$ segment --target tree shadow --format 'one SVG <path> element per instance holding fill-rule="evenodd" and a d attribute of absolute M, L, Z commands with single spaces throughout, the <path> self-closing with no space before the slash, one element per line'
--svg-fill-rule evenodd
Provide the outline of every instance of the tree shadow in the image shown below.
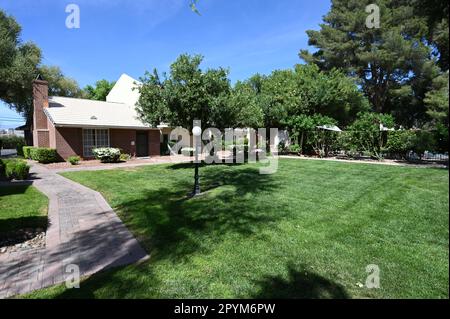
<path fill-rule="evenodd" d="M 92 249 L 83 248 L 83 258 L 89 260 L 107 258 L 112 262 L 107 267 L 112 267 L 85 279 L 81 284 L 81 288 L 64 290 L 57 294 L 56 298 L 93 298 L 98 293 L 107 291 L 107 295 L 113 298 L 120 298 L 138 296 L 160 297 L 159 288 L 163 285 L 154 269 L 151 265 L 158 261 L 168 261 L 173 264 L 186 261 L 194 254 L 209 254 L 214 248 L 214 244 L 223 241 L 228 234 L 236 234 L 243 236 L 263 237 L 261 230 L 283 217 L 283 208 L 281 202 L 277 214 L 267 215 L 265 204 L 252 200 L 253 194 L 264 192 L 270 193 L 276 190 L 279 185 L 270 175 L 260 175 L 257 167 L 222 164 L 218 166 L 203 165 L 201 174 L 202 195 L 194 197 L 187 196 L 193 187 L 193 180 L 179 179 L 172 188 L 164 184 L 155 189 L 142 191 L 132 200 L 120 203 L 113 208 L 132 232 L 150 256 L 150 260 L 132 267 L 116 267 L 126 263 L 104 254 L 110 251 L 108 244 L 117 232 L 106 228 L 100 231 L 98 227 L 92 231 L 92 235 L 86 234 L 80 237 L 86 242 L 78 243 L 79 247 L 92 247 Z M 168 166 L 167 170 L 184 169 L 191 172 L 194 164 L 182 163 Z M 104 234 L 103 238 L 98 237 L 99 232 Z"/>
<path fill-rule="evenodd" d="M 296 267 L 291 264 L 288 267 L 288 279 L 280 276 L 268 276 L 257 282 L 258 286 L 260 286 L 260 290 L 253 298 L 291 299 L 346 299 L 350 298 L 343 286 L 332 281 L 313 272 L 306 270 L 305 266 Z"/>
<path fill-rule="evenodd" d="M 10 237 L 12 241 L 10 244 L 14 244 L 17 243 L 25 241 L 23 238 L 16 238 L 16 232 L 20 230 L 27 229 L 41 229 L 45 231 L 48 226 L 48 216 L 25 216 L 27 217 L 12 218 L 4 219 L 0 219 L 0 241 Z"/>
<path fill-rule="evenodd" d="M 188 257 L 192 253 L 210 251 L 212 243 L 218 242 L 227 234 L 231 232 L 246 236 L 258 235 L 260 229 L 274 223 L 283 216 L 281 212 L 276 215 L 267 215 L 262 204 L 251 201 L 252 194 L 258 192 L 272 192 L 278 187 L 270 175 L 260 175 L 257 168 L 246 167 L 238 169 L 232 169 L 226 165 L 222 165 L 221 169 L 211 168 L 202 172 L 201 178 L 202 194 L 192 198 L 188 195 L 192 190 L 193 184 L 189 182 L 179 182 L 174 190 L 163 186 L 155 190 L 147 191 L 137 199 L 122 203 L 115 207 L 126 224 L 132 225 L 133 232 L 144 247 L 152 256 L 152 260 L 168 259 L 174 262 Z M 187 164 L 176 164 L 176 168 L 171 166 L 167 169 L 192 168 Z"/>

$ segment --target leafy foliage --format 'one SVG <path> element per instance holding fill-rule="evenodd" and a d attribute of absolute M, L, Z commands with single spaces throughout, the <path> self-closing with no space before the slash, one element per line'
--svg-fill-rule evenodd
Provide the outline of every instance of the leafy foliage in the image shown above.
<path fill-rule="evenodd" d="M 357 120 L 351 125 L 348 128 L 349 133 L 348 138 L 349 145 L 351 149 L 361 152 L 365 152 L 374 158 L 381 159 L 383 158 L 383 150 L 386 140 L 386 133 L 380 130 L 381 126 L 388 128 L 394 128 L 394 120 L 392 116 L 388 114 L 373 113 L 367 112 L 365 113 L 360 113 Z"/>
<path fill-rule="evenodd" d="M 11 159 L 7 160 L 0 160 L 3 163 L 0 163 L 0 176 L 6 177 L 7 180 L 11 180 L 13 179 L 20 180 L 24 180 L 28 178 L 30 167 L 25 161 L 21 160 L 14 159 Z"/>
<path fill-rule="evenodd" d="M 397 156 L 401 158 L 405 158 L 407 153 L 412 150 L 413 150 L 415 138 L 415 131 L 409 130 L 398 130 L 396 131 L 389 131 L 387 134 L 387 141 L 384 147 L 385 151 L 389 153 L 391 157 Z"/>
<path fill-rule="evenodd" d="M 0 10 L 0 99 L 4 102 L 11 108 L 23 115 L 26 121 L 26 125 L 31 126 L 33 113 L 32 92 L 32 83 L 39 75 L 49 82 L 49 94 L 53 95 L 74 97 L 78 97 L 82 94 L 75 80 L 65 77 L 59 67 L 52 67 L 41 65 L 42 54 L 40 49 L 34 44 L 30 42 L 23 43 L 20 39 L 21 32 L 21 28 L 14 18 Z"/>
<path fill-rule="evenodd" d="M 78 156 L 71 156 L 68 158 L 68 162 L 72 165 L 77 165 L 79 163 L 80 159 L 80 157 Z"/>
<path fill-rule="evenodd" d="M 106 101 L 106 98 L 109 93 L 114 86 L 116 82 L 110 82 L 104 79 L 97 81 L 94 86 L 88 85 L 83 89 L 83 97 L 87 99 L 103 101 Z"/>
<path fill-rule="evenodd" d="M 366 27 L 365 22 L 367 15 L 364 7 L 374 1 L 344 0 L 334 0 L 330 11 L 324 18 L 320 31 L 308 30 L 309 44 L 318 47 L 317 53 L 312 54 L 305 50 L 300 51 L 300 55 L 305 61 L 319 65 L 321 69 L 328 70 L 339 68 L 343 70 L 349 75 L 358 78 L 366 95 L 369 99 L 374 111 L 381 113 L 390 113 L 395 114 L 400 124 L 411 125 L 422 123 L 426 120 L 425 109 L 422 101 L 427 87 L 434 77 L 438 75 L 439 69 L 434 60 L 430 58 L 432 49 L 422 40 L 426 37 L 428 29 L 427 19 L 416 14 L 414 8 L 409 1 L 399 1 L 387 0 L 377 1 L 380 11 L 380 28 L 370 29 Z"/>
<path fill-rule="evenodd" d="M 56 149 L 50 148 L 31 148 L 30 151 L 30 156 L 32 160 L 37 161 L 44 164 L 57 162 L 59 157 L 57 152 Z"/>
<path fill-rule="evenodd" d="M 22 147 L 25 145 L 25 141 L 23 137 L 17 136 L 0 136 L 0 148 L 7 149 L 16 149 L 19 155 L 23 155 L 22 151 Z"/>
<path fill-rule="evenodd" d="M 193 120 L 202 120 L 202 127 L 215 127 L 222 128 L 230 125 L 229 120 L 233 115 L 227 107 L 227 98 L 230 92 L 230 82 L 228 78 L 228 71 L 222 68 L 203 70 L 199 67 L 204 57 L 197 55 L 191 56 L 184 53 L 170 66 L 170 76 L 162 80 L 155 69 L 153 73 L 147 72 L 142 80 L 143 84 L 140 90 L 141 95 L 137 107 L 138 114 L 146 122 L 156 126 L 162 122 L 169 123 L 173 126 L 181 126 L 188 129 L 192 129 Z"/>
<path fill-rule="evenodd" d="M 45 80 L 49 82 L 49 96 L 54 96 L 77 97 L 82 97 L 83 93 L 78 84 L 75 80 L 64 75 L 62 71 L 59 67 L 55 66 L 43 66 L 39 68 L 40 76 Z"/>
<path fill-rule="evenodd" d="M 31 159 L 31 149 L 35 148 L 31 146 L 23 146 L 23 155 L 25 159 Z"/>
<path fill-rule="evenodd" d="M 436 130 L 435 137 L 438 148 L 441 151 L 448 151 L 449 105 L 449 71 L 434 79 L 432 89 L 426 94 L 425 103 L 427 107 L 427 114 L 431 117 L 431 122 L 429 128 Z"/>

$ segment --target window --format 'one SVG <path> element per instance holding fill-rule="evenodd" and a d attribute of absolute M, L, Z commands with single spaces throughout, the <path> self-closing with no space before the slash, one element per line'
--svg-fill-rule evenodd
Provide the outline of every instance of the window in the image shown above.
<path fill-rule="evenodd" d="M 92 149 L 96 148 L 105 147 L 109 147 L 109 129 L 83 129 L 83 157 L 93 157 Z"/>

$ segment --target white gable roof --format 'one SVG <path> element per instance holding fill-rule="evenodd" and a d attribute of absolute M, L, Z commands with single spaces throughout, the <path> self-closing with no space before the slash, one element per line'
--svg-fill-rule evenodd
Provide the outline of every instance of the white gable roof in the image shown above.
<path fill-rule="evenodd" d="M 116 83 L 107 96 L 106 99 L 107 102 L 124 103 L 130 105 L 135 106 L 140 96 L 138 88 L 142 83 L 134 79 L 126 74 L 122 74 Z"/>
<path fill-rule="evenodd" d="M 73 98 L 61 97 L 49 97 L 49 107 L 44 109 L 44 111 L 55 126 L 64 127 L 92 127 L 125 128 L 150 128 L 150 126 L 146 125 L 139 120 L 134 105 L 125 104 Z"/>

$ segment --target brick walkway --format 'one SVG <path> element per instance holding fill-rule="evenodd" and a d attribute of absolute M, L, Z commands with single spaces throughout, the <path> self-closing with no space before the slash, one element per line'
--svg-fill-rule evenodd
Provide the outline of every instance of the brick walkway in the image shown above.
<path fill-rule="evenodd" d="M 71 268 L 66 266 L 70 264 L 78 265 L 81 276 L 90 275 L 103 269 L 141 261 L 149 257 L 146 253 L 99 193 L 62 177 L 39 165 L 33 165 L 31 171 L 33 175 L 33 185 L 49 197 L 49 226 L 47 230 L 45 248 L 9 253 L 0 255 L 0 298 L 10 297 L 46 287 L 63 282 L 72 275 Z"/>

